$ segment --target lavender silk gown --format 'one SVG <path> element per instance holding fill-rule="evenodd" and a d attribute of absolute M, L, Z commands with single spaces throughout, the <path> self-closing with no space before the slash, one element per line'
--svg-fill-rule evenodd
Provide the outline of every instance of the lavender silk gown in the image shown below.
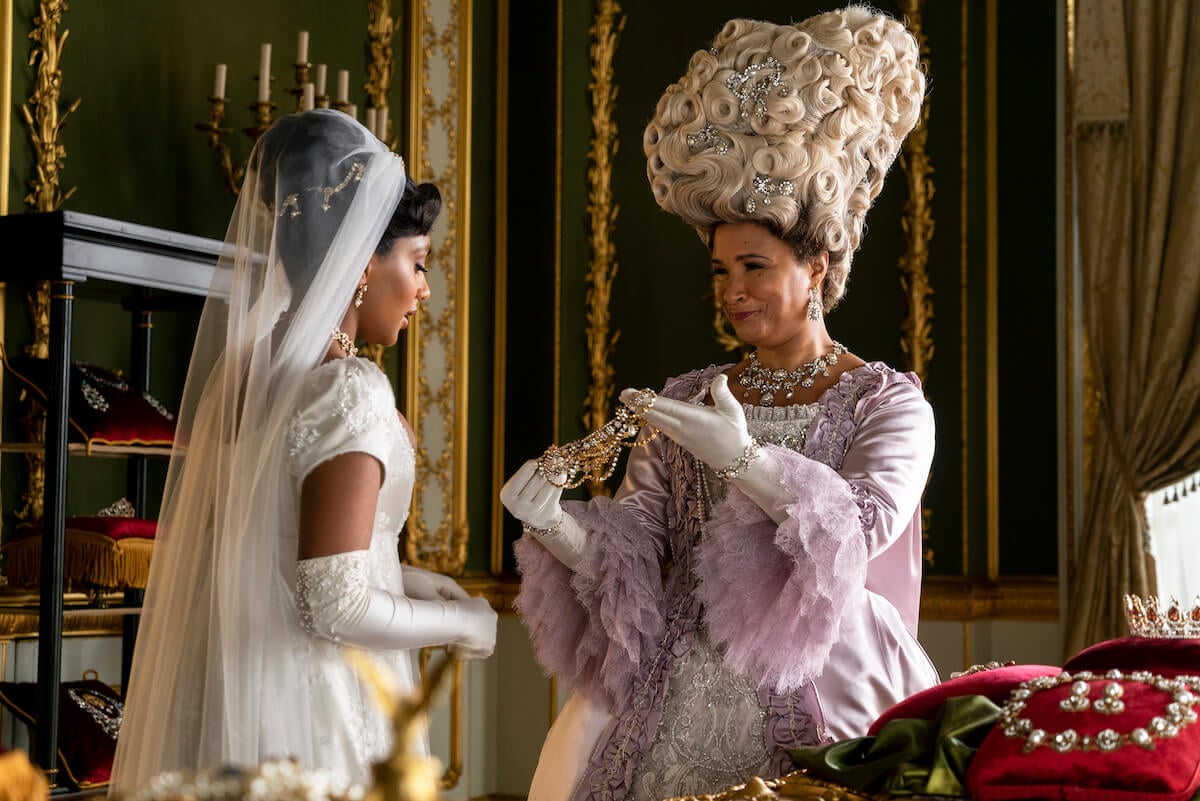
<path fill-rule="evenodd" d="M 904 697 L 938 683 L 938 675 L 916 638 L 921 576 L 920 499 L 933 456 L 933 415 L 915 377 L 873 362 L 847 372 L 812 405 L 770 408 L 745 406 L 750 430 L 770 450 L 786 500 L 781 524 L 672 441 L 661 439 L 633 451 L 617 497 L 563 505 L 589 533 L 582 561 L 572 572 L 527 534 L 515 546 L 523 581 L 516 607 L 529 628 L 536 656 L 543 668 L 569 684 L 573 692 L 546 738 L 529 801 L 641 801 L 683 794 L 713 792 L 756 775 L 774 778 L 790 769 L 788 749 L 863 735 L 880 712 Z M 721 368 L 714 366 L 671 379 L 661 394 L 698 401 Z"/>

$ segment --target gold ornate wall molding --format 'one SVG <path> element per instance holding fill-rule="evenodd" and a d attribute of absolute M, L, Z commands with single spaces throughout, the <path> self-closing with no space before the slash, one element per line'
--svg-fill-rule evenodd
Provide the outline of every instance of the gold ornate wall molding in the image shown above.
<path fill-rule="evenodd" d="M 9 200 L 11 136 L 12 78 L 12 63 L 13 11 L 12 0 L 0 0 L 0 108 L 5 110 L 0 116 L 0 215 L 7 214 L 9 209 Z M 3 319 L 3 304 L 0 304 L 0 323 Z M 3 300 L 3 290 L 0 284 L 0 300 Z"/>
<path fill-rule="evenodd" d="M 490 572 L 494 575 L 502 574 L 504 566 L 504 510 L 499 500 L 499 494 L 505 479 L 505 448 L 507 373 L 508 230 L 509 62 L 510 10 L 509 0 L 497 0 L 497 16 L 495 76 L 496 82 L 494 140 L 494 192 L 495 204 L 493 340 L 492 433 L 492 459 L 490 541 Z"/>
<path fill-rule="evenodd" d="M 388 96 L 395 69 L 393 42 L 396 25 L 391 10 L 391 0 L 368 0 L 368 50 L 370 54 L 370 61 L 367 67 L 367 80 L 364 88 L 371 106 L 377 109 L 386 109 L 390 106 Z M 394 148 L 395 146 L 391 136 L 385 131 L 384 141 Z M 389 117 L 389 129 L 391 121 Z"/>
<path fill-rule="evenodd" d="M 443 210 L 431 234 L 436 245 L 429 259 L 431 297 L 407 333 L 405 409 L 421 444 L 416 454 L 416 482 L 406 544 L 407 562 L 458 576 L 465 566 L 469 533 L 466 500 L 469 257 L 471 57 L 472 16 L 470 0 L 414 0 L 410 7 L 408 47 L 410 58 L 408 169 L 414 180 L 434 182 L 442 192 Z"/>
<path fill-rule="evenodd" d="M 60 110 L 62 79 L 60 60 L 69 34 L 67 30 L 58 31 L 68 4 L 63 0 L 40 0 L 28 38 L 32 41 L 28 63 L 35 68 L 34 84 L 30 97 L 22 107 L 22 113 L 29 130 L 35 158 L 35 172 L 24 200 L 33 210 L 43 212 L 56 210 L 75 193 L 75 187 L 62 191 L 60 187 L 60 174 L 65 164 L 66 150 L 59 137 L 68 117 L 77 109 L 81 101 L 78 97 L 64 110 Z M 26 301 L 30 312 L 34 336 L 31 344 L 25 347 L 26 354 L 38 358 L 47 358 L 49 351 L 50 287 L 49 282 L 40 282 L 27 294 Z M 22 506 L 15 515 L 22 520 L 40 520 L 43 513 L 44 478 L 44 455 L 30 452 L 27 456 L 28 478 L 26 491 L 22 495 Z M 33 405 L 22 420 L 33 442 L 44 441 L 45 410 Z"/>
<path fill-rule="evenodd" d="M 70 31 L 64 30 L 59 35 L 59 27 L 67 7 L 65 0 L 41 0 L 29 38 L 33 41 L 28 64 L 36 68 L 33 92 L 21 111 L 30 130 L 36 161 L 36 169 L 25 202 L 37 211 L 54 211 L 73 195 L 75 187 L 61 192 L 59 175 L 65 163 L 66 151 L 58 138 L 67 119 L 78 107 L 81 101 L 77 98 L 64 110 L 60 112 L 59 104 L 62 81 L 60 58 Z"/>
<path fill-rule="evenodd" d="M 618 208 L 613 199 L 611 183 L 614 157 L 618 146 L 618 128 L 614 116 L 617 89 L 614 78 L 613 61 L 621 32 L 626 19 L 617 0 L 598 0 L 590 32 L 590 79 L 592 132 L 588 155 L 588 200 L 590 261 L 587 277 L 586 310 L 586 336 L 590 381 L 584 404 L 583 424 L 586 430 L 593 431 L 601 427 L 609 416 L 609 408 L 614 392 L 611 358 L 620 332 L 610 332 L 610 311 L 611 289 L 618 268 L 613 239 Z M 587 485 L 590 495 L 610 494 L 603 481 L 589 481 Z"/>
<path fill-rule="evenodd" d="M 10 156 L 11 150 L 12 64 L 13 11 L 12 0 L 0 0 L 0 109 L 5 109 L 0 115 L 0 216 L 9 212 L 9 192 L 11 164 Z M 6 285 L 0 282 L 0 332 L 4 330 L 6 301 Z M 0 373 L 0 399 L 3 397 L 3 375 Z M 2 399 L 0 401 L 0 413 L 3 409 Z M 4 339 L 1 332 L 0 340 Z"/>
<path fill-rule="evenodd" d="M 1010 577 L 998 580 L 973 580 L 965 577 L 947 576 L 927 576 L 922 587 L 920 619 L 924 621 L 942 621 L 1011 620 L 1053 622 L 1059 620 L 1059 585 L 1056 577 Z"/>
<path fill-rule="evenodd" d="M 368 101 L 368 107 L 386 110 L 389 106 L 388 96 L 395 70 L 393 42 L 396 28 L 395 19 L 391 11 L 391 0 L 368 0 L 367 48 L 370 58 L 367 67 L 367 80 L 364 87 Z M 366 344 L 359 348 L 359 355 L 374 361 L 381 369 L 385 368 L 385 346 L 378 344 Z M 383 140 L 391 149 L 396 150 L 396 141 L 386 133 Z M 387 129 L 392 130 L 392 125 L 389 117 Z"/>
<path fill-rule="evenodd" d="M 934 193 L 933 168 L 926 151 L 930 102 L 926 99 L 917 125 L 907 139 L 901 157 L 901 165 L 907 178 L 908 194 L 901 226 L 906 236 L 906 249 L 899 262 L 900 280 L 907 303 L 907 315 L 902 324 L 901 346 L 908 362 L 907 366 L 924 381 L 934 352 L 933 327 L 933 291 L 928 275 L 929 246 L 934 230 L 932 203 Z M 900 11 L 906 17 L 908 26 L 918 42 L 921 59 L 927 66 L 929 62 L 928 47 L 923 29 L 922 10 L 923 0 L 901 0 Z"/>

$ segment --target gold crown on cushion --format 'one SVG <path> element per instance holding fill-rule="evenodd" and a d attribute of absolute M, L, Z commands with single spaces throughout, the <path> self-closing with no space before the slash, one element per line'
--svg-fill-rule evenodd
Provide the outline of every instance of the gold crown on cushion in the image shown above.
<path fill-rule="evenodd" d="M 1174 596 L 1169 599 L 1169 604 L 1161 606 L 1157 596 L 1149 596 L 1144 600 L 1140 597 L 1128 594 L 1124 596 L 1128 626 L 1131 636 L 1159 638 L 1200 638 L 1200 596 L 1196 597 L 1191 608 L 1184 607 Z"/>

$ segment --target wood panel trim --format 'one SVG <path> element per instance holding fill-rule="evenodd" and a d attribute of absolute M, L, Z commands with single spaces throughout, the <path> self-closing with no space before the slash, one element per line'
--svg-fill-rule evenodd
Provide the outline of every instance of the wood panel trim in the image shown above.
<path fill-rule="evenodd" d="M 1059 582 L 1057 577 L 1011 577 L 994 580 L 951 576 L 932 576 L 926 578 L 923 585 L 920 616 L 922 621 L 962 621 L 989 620 L 1057 621 L 1059 617 Z"/>

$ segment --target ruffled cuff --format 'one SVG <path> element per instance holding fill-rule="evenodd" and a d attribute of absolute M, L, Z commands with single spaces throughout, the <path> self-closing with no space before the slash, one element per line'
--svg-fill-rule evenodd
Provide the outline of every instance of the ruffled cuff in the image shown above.
<path fill-rule="evenodd" d="M 777 470 L 787 518 L 778 526 L 751 500 L 733 486 L 709 523 L 709 536 L 699 549 L 697 571 L 702 580 L 697 592 L 705 606 L 710 637 L 725 648 L 725 663 L 777 692 L 791 692 L 822 673 L 834 643 L 839 639 L 847 611 L 864 603 L 867 551 L 860 515 L 862 511 L 849 484 L 829 467 L 783 448 L 768 445 L 773 469 Z"/>
<path fill-rule="evenodd" d="M 516 555 L 523 582 L 514 607 L 529 629 L 536 659 L 544 670 L 586 693 L 604 692 L 614 704 L 632 689 L 643 658 L 660 641 L 664 627 L 661 569 L 662 544 L 659 538 L 649 535 L 621 505 L 607 498 L 597 498 L 587 503 L 564 503 L 564 508 L 588 533 L 582 559 L 574 572 L 567 568 L 528 533 L 516 543 Z"/>

